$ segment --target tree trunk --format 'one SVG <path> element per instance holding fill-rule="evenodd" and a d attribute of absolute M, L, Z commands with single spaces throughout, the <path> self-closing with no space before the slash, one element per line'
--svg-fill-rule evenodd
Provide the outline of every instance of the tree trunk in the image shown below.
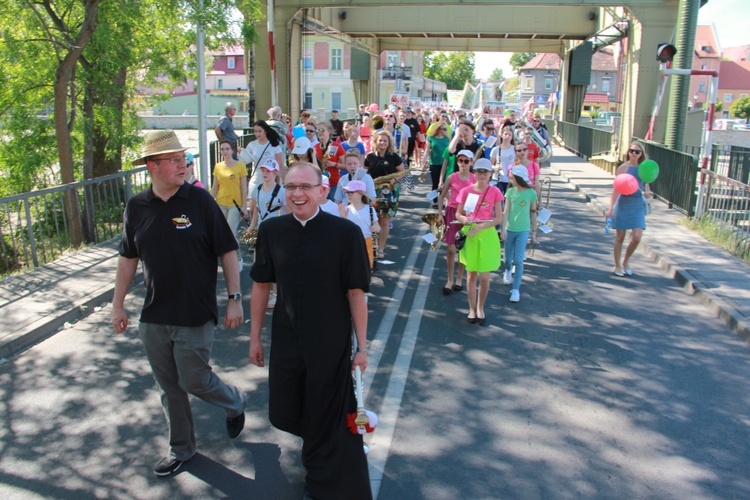
<path fill-rule="evenodd" d="M 95 28 L 99 5 L 102 0 L 89 0 L 85 6 L 85 18 L 78 35 L 63 59 L 59 62 L 56 72 L 54 86 L 54 121 L 56 132 L 56 138 L 62 183 L 67 184 L 75 181 L 71 135 L 68 120 L 68 90 L 73 78 L 74 71 L 78 61 L 86 45 L 91 39 Z M 66 190 L 65 195 L 66 212 L 71 233 L 71 246 L 79 246 L 83 241 L 83 234 L 79 206 L 75 190 Z"/>

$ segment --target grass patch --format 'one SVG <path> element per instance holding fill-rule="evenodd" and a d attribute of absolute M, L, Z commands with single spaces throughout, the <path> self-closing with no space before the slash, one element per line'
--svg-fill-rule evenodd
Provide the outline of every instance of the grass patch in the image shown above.
<path fill-rule="evenodd" d="M 694 218 L 681 219 L 680 223 L 699 234 L 711 242 L 726 250 L 746 263 L 750 264 L 750 236 L 727 224 L 705 215 L 698 219 Z"/>

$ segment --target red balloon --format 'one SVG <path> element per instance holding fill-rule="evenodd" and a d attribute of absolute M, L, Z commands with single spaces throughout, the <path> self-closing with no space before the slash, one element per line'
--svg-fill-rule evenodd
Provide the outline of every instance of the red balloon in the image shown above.
<path fill-rule="evenodd" d="M 630 195 L 636 192 L 639 188 L 638 180 L 634 176 L 630 174 L 624 173 L 616 176 L 614 180 L 614 187 L 615 191 L 622 195 Z"/>
<path fill-rule="evenodd" d="M 370 112 L 374 112 L 379 110 L 379 107 L 377 103 L 372 103 L 368 108 Z"/>

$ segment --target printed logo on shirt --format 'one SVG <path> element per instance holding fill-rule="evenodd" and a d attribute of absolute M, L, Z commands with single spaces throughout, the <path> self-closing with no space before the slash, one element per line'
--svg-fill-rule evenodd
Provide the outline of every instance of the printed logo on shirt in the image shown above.
<path fill-rule="evenodd" d="M 185 229 L 190 228 L 192 224 L 188 216 L 182 214 L 181 216 L 172 218 L 172 221 L 176 228 L 177 229 Z"/>

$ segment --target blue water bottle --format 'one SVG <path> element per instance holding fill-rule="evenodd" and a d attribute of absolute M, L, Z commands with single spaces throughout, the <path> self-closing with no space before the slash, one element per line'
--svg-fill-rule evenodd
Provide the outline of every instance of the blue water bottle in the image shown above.
<path fill-rule="evenodd" d="M 606 219 L 604 231 L 605 234 L 609 234 L 611 230 L 613 221 L 612 217 L 609 217 Z"/>

